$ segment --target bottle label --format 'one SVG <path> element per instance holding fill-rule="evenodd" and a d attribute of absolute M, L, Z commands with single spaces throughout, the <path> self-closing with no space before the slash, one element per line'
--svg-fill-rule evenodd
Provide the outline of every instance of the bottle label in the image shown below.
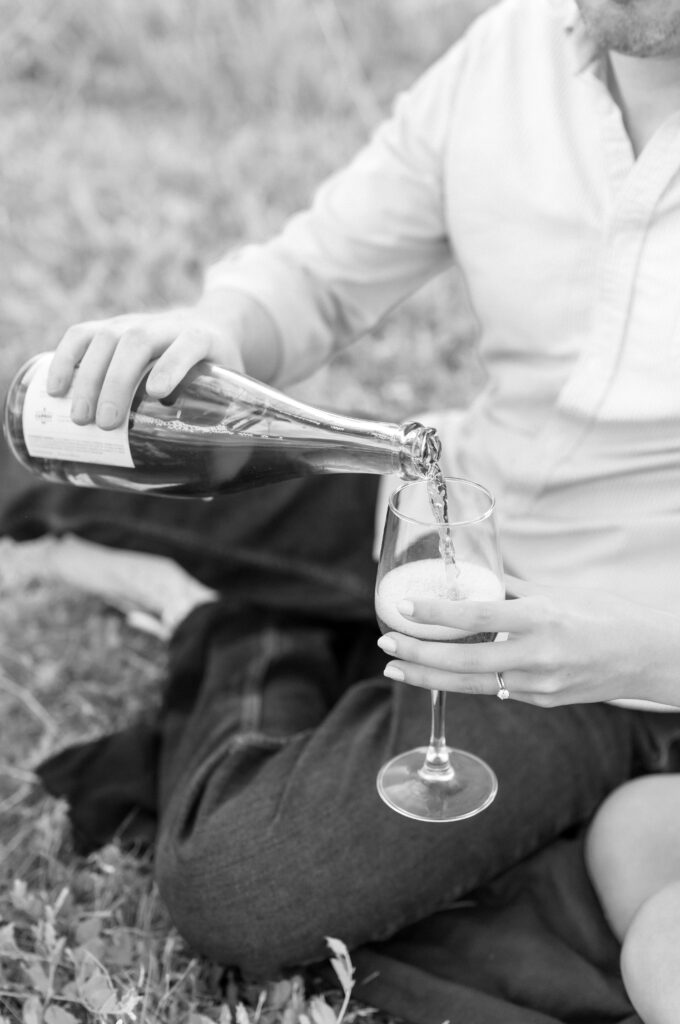
<path fill-rule="evenodd" d="M 53 397 L 47 393 L 46 384 L 52 353 L 46 353 L 36 363 L 31 381 L 28 385 L 23 406 L 22 421 L 25 445 L 29 455 L 34 457 L 121 467 L 134 468 L 128 437 L 127 419 L 121 427 L 105 431 L 93 424 L 77 425 L 70 418 L 71 401 L 70 392 L 62 397 Z"/>

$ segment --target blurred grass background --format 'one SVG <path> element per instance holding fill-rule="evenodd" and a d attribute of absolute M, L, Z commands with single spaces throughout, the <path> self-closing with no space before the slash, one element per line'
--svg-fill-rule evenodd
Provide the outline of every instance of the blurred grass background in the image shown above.
<path fill-rule="evenodd" d="M 307 203 L 316 184 L 353 154 L 391 104 L 392 97 L 448 46 L 488 0 L 229 0 L 107 0 L 98 4 L 75 0 L 1 0 L 0 87 L 3 119 L 0 168 L 4 276 L 0 306 L 2 384 L 26 354 L 53 347 L 67 326 L 80 320 L 192 301 L 200 287 L 202 268 L 242 241 L 266 238 L 294 211 Z M 376 392 L 386 412 L 397 415 L 433 398 L 459 402 L 467 384 L 435 372 L 434 363 L 458 370 L 472 330 L 455 276 L 449 275 L 394 316 L 382 330 L 339 360 L 334 379 L 355 406 L 367 391 Z"/>
<path fill-rule="evenodd" d="M 203 267 L 234 245 L 270 236 L 289 214 L 307 203 L 316 184 L 350 157 L 390 107 L 393 96 L 451 44 L 490 0 L 132 0 L 0 0 L 0 391 L 28 354 L 54 347 L 67 326 L 80 320 L 189 302 L 199 293 Z M 181 946 L 156 899 L 147 864 L 111 848 L 83 862 L 71 854 L 63 807 L 41 795 L 30 769 L 46 754 L 72 740 L 106 732 L 154 703 L 164 663 L 164 645 L 130 630 L 118 615 L 72 588 L 44 579 L 5 542 L 0 542 L 0 705 L 3 735 L 0 757 L 0 921 L 0 1020 L 70 1024 L 57 1010 L 78 1021 L 112 1020 L 76 987 L 86 950 L 95 958 L 125 1020 L 124 993 L 133 992 L 138 1021 L 228 1020 L 223 1006 L 235 1006 L 234 990 Z M 475 330 L 460 280 L 451 272 L 430 285 L 304 388 L 304 398 L 398 420 L 426 407 L 463 404 L 481 379 L 471 348 Z M 296 986 L 270 988 L 258 1015 L 248 1003 L 251 1020 L 295 1022 L 307 1005 Z M 4 448 L 0 453 L 1 496 L 6 497 L 19 480 Z"/>

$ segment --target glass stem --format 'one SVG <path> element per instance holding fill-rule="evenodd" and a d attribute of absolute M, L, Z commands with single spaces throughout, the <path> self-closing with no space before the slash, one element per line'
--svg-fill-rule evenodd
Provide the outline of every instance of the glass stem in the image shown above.
<path fill-rule="evenodd" d="M 449 758 L 445 735 L 445 714 L 446 692 L 438 690 L 431 690 L 432 721 L 430 739 L 424 763 L 419 773 L 422 779 L 427 782 L 440 781 L 449 781 L 454 778 L 455 773 Z"/>

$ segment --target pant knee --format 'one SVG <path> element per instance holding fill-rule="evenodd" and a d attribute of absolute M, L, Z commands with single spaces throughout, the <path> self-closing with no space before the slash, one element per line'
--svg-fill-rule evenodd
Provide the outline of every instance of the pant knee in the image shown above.
<path fill-rule="evenodd" d="M 272 978 L 284 969 L 320 960 L 325 956 L 324 923 L 314 918 L 311 908 L 319 905 L 319 895 L 305 889 L 303 877 L 284 879 L 263 849 L 247 851 L 241 845 L 236 856 L 225 849 L 223 844 L 173 844 L 165 840 L 157 848 L 155 872 L 159 891 L 174 925 L 191 948 L 217 963 L 237 967 L 249 978 Z"/>
<path fill-rule="evenodd" d="M 240 903 L 223 883 L 211 888 L 202 859 L 189 853 L 181 853 L 166 842 L 159 847 L 156 853 L 155 873 L 158 889 L 174 925 L 192 950 L 219 964 L 236 967 L 249 974 L 269 973 L 282 965 L 274 963 L 276 956 L 275 951 L 265 949 L 259 935 L 257 907 L 251 915 L 240 913 Z"/>

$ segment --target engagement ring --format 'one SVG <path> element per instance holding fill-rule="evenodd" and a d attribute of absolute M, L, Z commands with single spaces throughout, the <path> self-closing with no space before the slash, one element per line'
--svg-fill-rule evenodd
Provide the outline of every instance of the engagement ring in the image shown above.
<path fill-rule="evenodd" d="M 497 697 L 501 700 L 506 700 L 510 697 L 510 693 L 506 686 L 501 672 L 497 672 L 496 676 L 498 687 Z"/>

